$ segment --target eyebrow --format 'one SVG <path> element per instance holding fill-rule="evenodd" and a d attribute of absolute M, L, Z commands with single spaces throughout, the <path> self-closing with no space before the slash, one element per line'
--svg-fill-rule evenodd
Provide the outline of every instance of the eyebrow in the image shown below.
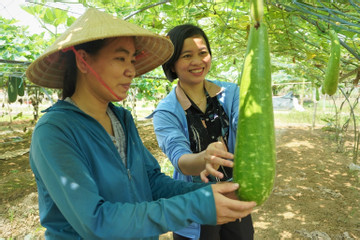
<path fill-rule="evenodd" d="M 123 52 L 127 54 L 128 55 L 130 55 L 130 53 L 127 49 L 120 47 L 116 49 L 115 52 Z M 137 52 L 136 52 L 132 55 L 135 56 L 137 55 Z"/>
<path fill-rule="evenodd" d="M 181 54 L 189 53 L 193 52 L 190 50 L 186 50 L 188 51 L 182 51 Z"/>
<path fill-rule="evenodd" d="M 184 50 L 186 51 L 182 51 L 180 54 L 190 53 L 194 52 L 191 50 Z M 207 47 L 202 47 L 204 48 L 200 48 L 199 51 L 206 50 L 208 51 Z"/>

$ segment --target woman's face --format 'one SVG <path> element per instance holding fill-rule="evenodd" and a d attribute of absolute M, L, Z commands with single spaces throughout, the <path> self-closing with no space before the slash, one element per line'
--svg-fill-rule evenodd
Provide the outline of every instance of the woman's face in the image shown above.
<path fill-rule="evenodd" d="M 89 57 L 88 63 L 114 93 L 121 99 L 125 99 L 131 83 L 136 73 L 134 64 L 135 62 L 135 48 L 134 39 L 131 37 L 121 37 L 117 38 L 109 39 L 105 46 L 94 56 Z M 116 97 L 111 94 L 96 78 L 89 70 L 88 76 L 93 79 L 92 81 L 88 81 L 90 89 L 94 94 L 103 99 L 109 101 L 117 101 Z"/>
<path fill-rule="evenodd" d="M 202 83 L 205 79 L 205 77 L 209 71 L 211 66 L 211 56 L 207 47 L 205 40 L 200 36 L 193 36 L 185 39 L 181 53 L 177 61 L 176 61 L 173 69 L 176 73 L 180 81 L 185 84 L 197 84 Z"/>

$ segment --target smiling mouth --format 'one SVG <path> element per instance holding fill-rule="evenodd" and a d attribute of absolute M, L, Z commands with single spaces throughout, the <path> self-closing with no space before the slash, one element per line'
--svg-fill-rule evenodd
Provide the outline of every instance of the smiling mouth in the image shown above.
<path fill-rule="evenodd" d="M 201 74 L 202 73 L 204 69 L 202 67 L 201 69 L 197 69 L 191 70 L 188 72 L 195 74 Z"/>

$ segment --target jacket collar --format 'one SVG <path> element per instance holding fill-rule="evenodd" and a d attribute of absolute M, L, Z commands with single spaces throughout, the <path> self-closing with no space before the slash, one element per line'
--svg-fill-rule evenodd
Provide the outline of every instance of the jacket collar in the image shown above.
<path fill-rule="evenodd" d="M 176 96 L 183 109 L 186 110 L 189 108 L 190 108 L 191 104 L 190 100 L 188 98 L 178 82 L 177 86 L 175 90 L 176 94 Z M 207 92 L 211 98 L 218 95 L 219 94 L 225 89 L 221 87 L 212 82 L 205 80 L 204 85 Z"/>

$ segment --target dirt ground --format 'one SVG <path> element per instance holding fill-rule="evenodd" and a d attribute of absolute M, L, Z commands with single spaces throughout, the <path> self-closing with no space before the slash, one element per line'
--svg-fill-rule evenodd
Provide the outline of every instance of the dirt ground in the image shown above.
<path fill-rule="evenodd" d="M 336 144 L 333 140 L 333 133 L 319 128 L 312 130 L 307 126 L 296 126 L 276 125 L 277 151 L 277 173 L 273 192 L 267 201 L 261 206 L 257 207 L 252 215 L 255 229 L 255 239 L 360 239 L 360 176 L 359 171 L 349 171 L 349 165 L 352 161 L 349 151 L 342 153 L 336 153 Z M 32 126 L 27 122 L 17 122 L 10 125 L 6 123 L 0 123 L 0 204 L 0 239 L 42 239 L 44 230 L 39 223 L 36 185 L 28 161 L 28 152 Z M 161 161 L 167 161 L 164 155 L 158 148 L 151 124 L 140 124 L 139 132 L 148 149 Z M 161 235 L 161 240 L 170 239 L 171 233 Z"/>

